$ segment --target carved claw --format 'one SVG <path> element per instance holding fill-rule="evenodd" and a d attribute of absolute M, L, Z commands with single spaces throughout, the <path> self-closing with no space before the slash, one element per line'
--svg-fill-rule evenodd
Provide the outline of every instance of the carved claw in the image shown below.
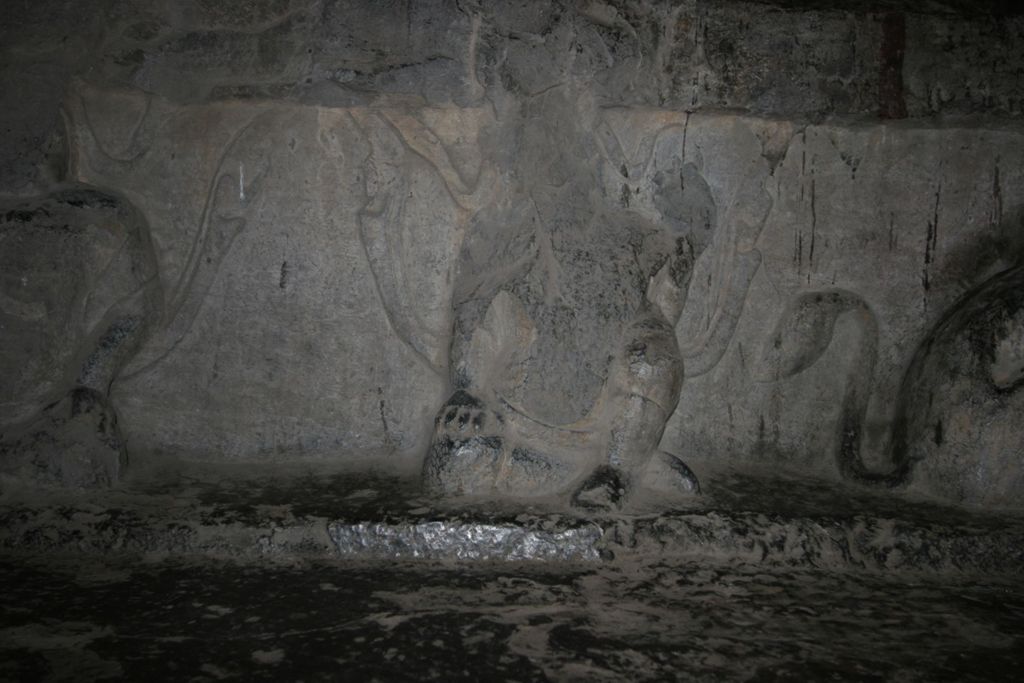
<path fill-rule="evenodd" d="M 691 469 L 679 458 L 673 455 L 659 450 L 652 457 L 647 466 L 643 476 L 643 484 L 649 488 L 666 493 L 679 494 L 688 496 L 700 494 L 701 490 L 698 479 Z"/>

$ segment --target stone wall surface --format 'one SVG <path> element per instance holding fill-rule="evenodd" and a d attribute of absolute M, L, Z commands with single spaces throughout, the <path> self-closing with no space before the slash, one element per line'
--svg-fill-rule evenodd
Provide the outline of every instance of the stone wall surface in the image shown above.
<path fill-rule="evenodd" d="M 0 78 L 8 105 L 1 111 L 0 192 L 8 205 L 0 238 L 39 259 L 3 256 L 2 331 L 18 338 L 4 349 L 3 441 L 31 451 L 21 464 L 47 459 L 26 442 L 30 422 L 85 386 L 98 415 L 117 414 L 116 447 L 138 454 L 220 460 L 316 458 L 416 466 L 427 456 L 428 485 L 448 493 L 495 491 L 514 496 L 577 490 L 578 503 L 609 505 L 602 492 L 667 481 L 679 492 L 698 487 L 683 459 L 774 463 L 984 506 L 1019 506 L 1024 483 L 1021 393 L 1024 294 L 1017 288 L 1024 236 L 1024 15 L 1006 3 L 800 2 L 335 2 L 328 0 L 102 0 L 88 13 L 76 2 L 17 0 L 0 9 Z M 72 191 L 106 199 L 120 223 L 91 206 L 60 204 Z"/>
<path fill-rule="evenodd" d="M 475 102 L 495 81 L 512 93 L 528 95 L 570 76 L 591 76 L 593 89 L 613 102 L 678 109 L 733 108 L 764 115 L 810 119 L 877 114 L 1021 116 L 1024 99 L 1020 77 L 1023 23 L 1016 3 L 882 0 L 868 3 L 839 0 L 816 2 L 667 1 L 623 2 L 456 2 L 449 0 L 406 2 L 335 2 L 331 0 L 231 0 L 224 2 L 153 0 L 97 0 L 86 9 L 72 0 L 12 0 L 0 8 L 0 77 L 7 100 L 19 104 L 0 113 L 5 145 L 0 157 L 0 183 L 9 193 L 38 182 L 37 169 L 60 134 L 60 106 L 70 79 L 81 75 L 104 85 L 136 88 L 179 101 L 267 97 L 336 105 L 366 102 L 379 93 L 411 94 L 431 104 Z"/>

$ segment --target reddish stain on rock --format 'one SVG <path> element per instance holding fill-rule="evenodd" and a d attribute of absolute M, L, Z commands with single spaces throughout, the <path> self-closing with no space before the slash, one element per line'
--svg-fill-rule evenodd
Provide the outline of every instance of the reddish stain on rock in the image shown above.
<path fill-rule="evenodd" d="M 879 82 L 879 116 L 883 119 L 902 119 L 907 117 L 907 110 L 904 98 L 902 71 L 906 41 L 906 26 L 904 14 L 899 13 L 886 13 L 882 19 L 882 37 L 879 64 L 880 69 Z"/>

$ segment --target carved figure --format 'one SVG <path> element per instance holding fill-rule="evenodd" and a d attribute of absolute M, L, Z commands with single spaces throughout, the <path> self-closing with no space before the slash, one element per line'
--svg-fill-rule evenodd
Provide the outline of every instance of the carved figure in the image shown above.
<path fill-rule="evenodd" d="M 580 507 L 613 508 L 622 504 L 625 494 L 639 483 L 685 493 L 698 491 L 697 480 L 682 460 L 656 450 L 667 420 L 675 408 L 683 380 L 683 361 L 674 328 L 683 307 L 694 263 L 710 242 L 715 208 L 708 187 L 693 165 L 682 163 L 659 179 L 664 221 L 660 226 L 598 195 L 595 171 L 600 156 L 596 140 L 577 123 L 581 111 L 564 94 L 553 91 L 522 111 L 521 125 L 504 133 L 520 150 L 502 178 L 506 190 L 475 216 L 463 244 L 456 272 L 450 376 L 453 393 L 439 412 L 423 470 L 427 489 L 444 494 L 496 494 L 517 497 L 572 493 L 573 502 Z"/>
<path fill-rule="evenodd" d="M 864 464 L 861 452 L 861 435 L 872 383 L 878 339 L 878 325 L 868 305 L 857 295 L 840 289 L 800 294 L 783 313 L 772 336 L 767 340 L 761 360 L 762 379 L 786 379 L 812 366 L 829 347 L 838 317 L 854 315 L 860 335 L 858 355 L 847 360 L 845 386 L 836 438 L 836 462 L 842 477 L 865 484 L 892 487 L 913 484 L 927 493 L 960 503 L 1003 506 L 1018 505 L 1024 490 L 1024 452 L 1018 430 L 1024 415 L 1024 394 L 1019 390 L 1024 382 L 1024 266 L 1018 265 L 994 276 L 961 298 L 926 336 L 915 353 L 901 383 L 892 430 L 886 448 L 887 469 L 875 472 Z"/>
<path fill-rule="evenodd" d="M 125 200 L 87 186 L 63 185 L 44 197 L 18 201 L 0 209 L 0 333 L 3 339 L 3 419 L 0 423 L 0 469 L 17 477 L 70 486 L 104 486 L 116 481 L 125 462 L 125 449 L 107 393 L 117 373 L 138 347 L 161 304 L 155 263 L 145 221 Z"/>
<path fill-rule="evenodd" d="M 0 469 L 17 477 L 76 487 L 108 486 L 117 480 L 127 461 L 126 448 L 109 395 L 114 381 L 128 374 L 141 372 L 170 353 L 185 334 L 225 254 L 245 223 L 245 212 L 266 173 L 266 117 L 255 117 L 232 138 L 212 184 L 197 232 L 177 282 L 163 289 L 147 220 L 127 199 L 84 183 L 65 183 L 54 177 L 49 195 L 12 202 L 0 210 L 0 326 L 4 346 L 0 428 Z M 68 97 L 68 113 L 81 124 L 67 133 L 79 146 L 85 136 L 98 150 L 92 161 L 102 169 L 128 173 L 151 144 L 153 122 L 148 120 L 149 98 L 134 94 L 114 93 L 124 115 L 137 118 L 120 153 L 103 146 L 89 123 L 87 103 L 103 98 L 84 86 Z M 54 163 L 65 174 L 68 159 Z"/>

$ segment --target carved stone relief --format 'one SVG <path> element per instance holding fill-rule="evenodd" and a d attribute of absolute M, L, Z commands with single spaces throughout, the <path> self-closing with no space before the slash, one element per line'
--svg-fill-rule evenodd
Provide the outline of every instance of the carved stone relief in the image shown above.
<path fill-rule="evenodd" d="M 146 335 L 160 307 L 159 285 L 146 220 L 121 197 L 81 185 L 63 184 L 45 196 L 13 202 L 0 207 L 0 340 L 0 376 L 4 377 L 0 397 L 0 472 L 20 478 L 71 486 L 104 486 L 116 481 L 125 462 L 125 448 L 115 414 L 108 401 L 109 387 Z"/>
<path fill-rule="evenodd" d="M 122 111 L 135 111 L 134 126 L 99 125 L 91 105 L 111 102 L 109 95 L 84 87 L 74 105 L 75 177 L 86 182 L 119 187 L 149 215 L 167 304 L 160 326 L 114 387 L 129 439 L 139 448 L 231 458 L 273 457 L 283 451 L 313 455 L 410 450 L 422 445 L 430 407 L 442 394 L 451 300 L 449 271 L 479 182 L 474 143 L 483 112 L 470 110 L 336 109 L 268 104 L 176 106 L 141 94 L 124 93 Z"/>
<path fill-rule="evenodd" d="M 914 381 L 909 375 L 935 365 L 925 347 L 927 330 L 967 304 L 958 300 L 990 276 L 1013 265 L 1020 256 L 1019 207 L 1006 204 L 1006 189 L 1021 182 L 1015 132 L 975 132 L 970 146 L 955 144 L 955 132 L 936 129 L 839 129 L 823 125 L 798 132 L 765 186 L 776 198 L 758 246 L 765 259 L 750 288 L 732 346 L 709 376 L 690 381 L 666 436 L 670 449 L 688 443 L 711 458 L 743 459 L 814 468 L 825 474 L 836 472 L 855 480 L 908 487 L 921 493 L 967 503 L 1017 505 L 1020 497 L 989 483 L 955 493 L 949 482 L 963 480 L 966 465 L 942 465 L 943 474 L 927 474 L 943 457 L 928 457 L 928 467 L 893 445 L 896 436 L 907 441 L 901 449 L 925 441 L 924 428 L 899 437 L 901 426 L 924 398 L 910 391 L 908 383 L 941 382 L 930 369 Z M 1018 466 L 1003 428 L 995 426 L 991 437 L 974 436 L 979 445 L 989 438 L 998 438 L 1002 472 L 1011 479 Z M 942 410 L 980 415 L 971 404 L 991 392 L 978 381 L 976 398 Z M 976 368 L 979 362 L 962 348 L 950 367 Z M 976 325 L 961 314 L 958 328 L 941 333 L 953 338 Z M 956 460 L 973 462 L 981 451 L 963 447 Z M 993 414 L 1014 420 L 1014 409 L 993 409 Z M 1007 317 L 1020 304 L 1003 301 Z M 726 430 L 714 424 L 719 416 L 726 417 Z"/>
<path fill-rule="evenodd" d="M 456 320 L 451 373 L 456 392 L 440 413 L 424 476 L 429 486 L 448 493 L 498 492 L 507 495 L 550 495 L 579 487 L 573 500 L 581 506 L 615 506 L 635 482 L 687 493 L 697 490 L 697 479 L 676 455 L 658 451 L 659 440 L 678 400 L 685 375 L 702 373 L 723 354 L 760 256 L 752 247 L 771 205 L 755 173 L 724 171 L 736 156 L 709 141 L 688 149 L 689 116 L 653 110 L 615 108 L 601 111 L 594 121 L 594 131 L 547 165 L 537 162 L 554 141 L 524 137 L 523 176 L 532 179 L 498 211 L 478 218 L 478 233 L 469 232 L 456 287 Z M 711 291 L 698 315 L 685 306 L 695 267 L 709 274 L 703 289 Z M 539 104 L 549 125 L 567 110 L 576 118 L 585 118 L 562 99 Z M 764 144 L 775 145 L 785 126 L 763 126 Z M 763 141 L 739 120 L 736 126 L 760 146 Z M 573 130 L 571 124 L 554 124 L 554 131 Z"/>
<path fill-rule="evenodd" d="M 426 451 L 425 483 L 437 492 L 511 495 L 575 494 L 580 505 L 611 505 L 637 481 L 686 493 L 699 486 L 685 459 L 732 457 L 801 461 L 863 479 L 882 471 L 895 413 L 887 407 L 919 342 L 906 337 L 939 318 L 968 286 L 1000 265 L 986 250 L 966 251 L 976 215 L 996 225 L 986 181 L 957 174 L 935 178 L 900 164 L 901 150 L 932 144 L 938 169 L 980 160 L 981 149 L 957 156 L 940 132 L 816 128 L 728 115 L 694 115 L 633 107 L 595 107 L 556 90 L 520 110 L 412 107 L 401 104 L 336 109 L 264 102 L 180 105 L 131 91 L 105 91 L 81 84 L 70 99 L 72 180 L 117 190 L 145 216 L 161 292 L 145 342 L 116 378 L 112 389 L 125 437 L 136 451 L 235 459 L 299 452 L 318 457 L 344 453 L 402 453 L 412 463 Z M 890 259 L 915 288 L 878 287 L 869 257 Z M 857 204 L 862 188 L 894 187 L 898 177 L 901 195 L 882 205 Z M 860 455 L 833 460 L 820 454 L 840 452 L 855 421 Z M 843 370 L 816 377 L 819 358 L 841 356 Z M 924 239 L 905 235 L 900 226 L 924 217 Z M 977 143 L 994 149 L 1014 134 L 993 132 Z M 901 200 L 932 185 L 931 204 Z M 1021 179 L 1002 170 L 1000 196 Z M 519 155 L 501 156 L 509 140 L 518 142 Z M 906 265 L 924 247 L 920 267 Z"/>
<path fill-rule="evenodd" d="M 114 479 L 125 454 L 237 461 L 310 457 L 421 470 L 425 486 L 445 495 L 558 496 L 584 507 L 616 507 L 640 484 L 687 495 L 697 491 L 701 461 L 766 463 L 869 483 L 899 485 L 966 504 L 1017 505 L 1021 454 L 1014 448 L 1020 345 L 1017 283 L 1024 149 L 1018 129 L 832 121 L 817 124 L 699 109 L 699 102 L 785 115 L 801 102 L 753 51 L 738 76 L 720 54 L 741 6 L 706 11 L 659 4 L 641 12 L 595 2 L 560 11 L 438 3 L 451 30 L 435 43 L 411 34 L 400 55 L 379 56 L 397 17 L 426 22 L 427 6 L 384 9 L 295 1 L 230 12 L 203 2 L 156 10 L 149 25 L 118 18 L 124 52 L 68 91 L 65 111 L 68 157 L 66 183 L 35 199 L 5 200 L 2 239 L 39 258 L 5 265 L 0 305 L 20 351 L 3 356 L 5 452 L 28 453 L 26 434 L 91 428 L 112 455 L 96 483 Z M 845 110 L 834 93 L 817 93 L 823 112 L 873 112 L 876 83 L 865 80 Z M 810 49 L 833 77 L 849 71 L 830 38 Z M 872 20 L 859 17 L 851 36 L 874 41 Z M 913 82 L 910 109 L 924 111 L 924 82 Z M 65 200 L 76 191 L 100 200 L 79 206 Z M 49 285 L 39 273 L 62 271 Z"/>

